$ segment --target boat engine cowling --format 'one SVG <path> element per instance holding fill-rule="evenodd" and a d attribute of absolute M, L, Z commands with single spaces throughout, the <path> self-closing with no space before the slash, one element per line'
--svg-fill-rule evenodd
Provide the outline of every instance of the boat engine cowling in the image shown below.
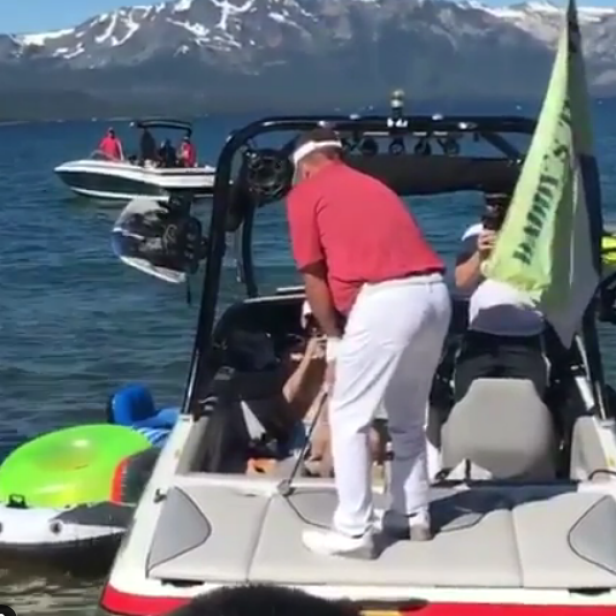
<path fill-rule="evenodd" d="M 112 231 L 112 250 L 126 264 L 148 274 L 171 283 L 183 283 L 188 276 L 197 272 L 200 261 L 204 259 L 208 240 L 203 237 L 201 222 L 190 214 L 190 208 L 181 203 L 171 202 L 163 204 L 147 199 L 135 199 L 126 206 L 116 221 Z"/>

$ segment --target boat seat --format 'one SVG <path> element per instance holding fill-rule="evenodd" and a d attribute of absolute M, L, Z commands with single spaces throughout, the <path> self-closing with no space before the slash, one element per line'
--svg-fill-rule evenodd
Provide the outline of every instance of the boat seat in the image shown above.
<path fill-rule="evenodd" d="M 577 481 L 591 480 L 597 482 L 612 480 L 615 464 L 606 447 L 602 444 L 601 433 L 606 430 L 609 435 L 607 441 L 611 441 L 611 427 L 604 427 L 596 417 L 589 414 L 579 416 L 574 423 L 571 438 L 570 469 L 570 479 Z"/>
<path fill-rule="evenodd" d="M 532 382 L 523 379 L 478 379 L 472 383 L 465 397 L 454 406 L 441 431 L 441 451 L 443 468 L 451 471 L 463 464 L 470 468 L 469 479 L 491 478 L 495 479 L 543 481 L 555 479 L 556 441 L 552 418 L 548 408 L 538 396 Z M 472 477 L 473 467 L 481 470 L 481 477 Z"/>

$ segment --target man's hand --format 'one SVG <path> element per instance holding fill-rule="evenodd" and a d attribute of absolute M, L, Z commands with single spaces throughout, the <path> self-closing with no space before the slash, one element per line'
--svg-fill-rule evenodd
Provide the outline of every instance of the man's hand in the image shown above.
<path fill-rule="evenodd" d="M 489 257 L 494 247 L 496 239 L 496 232 L 489 230 L 484 230 L 480 232 L 477 241 L 477 250 L 479 254 L 481 259 L 485 259 Z"/>
<path fill-rule="evenodd" d="M 324 359 L 326 355 L 326 339 L 319 337 L 314 336 L 309 339 L 306 348 L 306 354 L 312 359 Z"/>

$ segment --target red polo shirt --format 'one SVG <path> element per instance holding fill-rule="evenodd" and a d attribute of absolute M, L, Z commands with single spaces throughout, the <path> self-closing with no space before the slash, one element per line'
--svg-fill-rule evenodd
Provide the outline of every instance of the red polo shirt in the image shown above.
<path fill-rule="evenodd" d="M 184 160 L 187 167 L 195 167 L 197 162 L 197 158 L 196 149 L 192 143 L 188 142 L 183 142 L 181 148 L 180 154 L 180 158 Z"/>
<path fill-rule="evenodd" d="M 101 141 L 98 148 L 100 151 L 104 153 L 111 158 L 116 159 L 121 159 L 121 149 L 120 142 L 118 138 L 110 135 L 106 135 Z"/>
<path fill-rule="evenodd" d="M 293 254 L 299 270 L 323 260 L 327 266 L 329 287 L 335 307 L 343 314 L 348 314 L 363 284 L 383 282 L 429 271 L 444 270 L 444 263 L 427 242 L 414 218 L 400 198 L 383 183 L 340 162 L 333 162 L 313 176 L 303 181 L 291 190 L 287 199 L 287 208 Z"/>

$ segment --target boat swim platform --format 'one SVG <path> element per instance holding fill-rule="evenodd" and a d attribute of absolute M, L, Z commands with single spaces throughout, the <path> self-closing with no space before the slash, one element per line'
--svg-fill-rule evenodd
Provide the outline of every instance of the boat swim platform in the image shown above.
<path fill-rule="evenodd" d="M 176 477 L 174 486 L 168 489 L 146 564 L 148 577 L 170 582 L 215 583 L 270 582 L 287 585 L 387 586 L 472 588 L 477 587 L 604 590 L 616 588 L 616 504 L 607 484 L 579 486 L 574 483 L 542 485 L 506 485 L 487 482 L 477 486 L 433 487 L 431 494 L 431 514 L 437 535 L 429 542 L 389 541 L 380 535 L 381 554 L 373 561 L 313 554 L 302 545 L 301 534 L 305 527 L 328 527 L 337 501 L 331 480 L 300 479 L 290 496 L 284 497 L 270 479 L 240 478 L 218 475 L 195 474 Z M 375 493 L 375 509 L 382 512 L 387 504 L 384 494 Z"/>

